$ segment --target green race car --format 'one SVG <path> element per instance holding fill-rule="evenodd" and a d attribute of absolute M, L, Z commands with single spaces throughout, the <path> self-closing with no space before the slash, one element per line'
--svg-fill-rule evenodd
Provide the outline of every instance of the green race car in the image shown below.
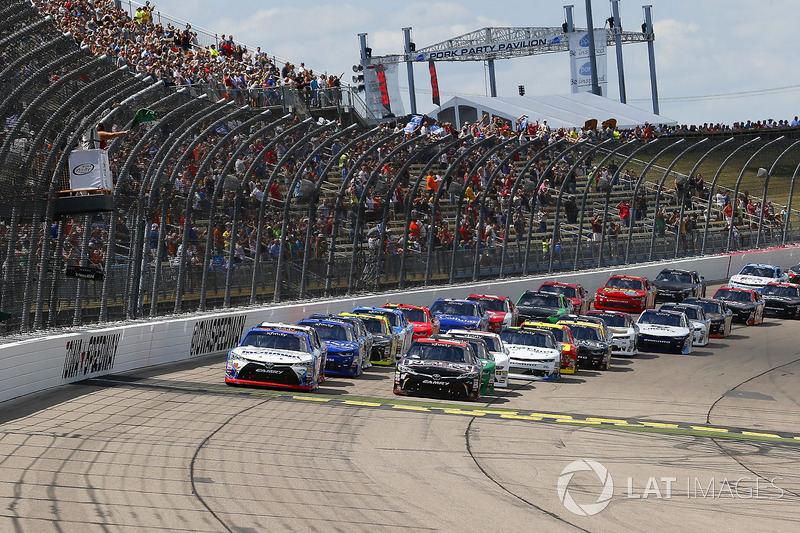
<path fill-rule="evenodd" d="M 496 366 L 493 355 L 490 352 L 484 340 L 469 336 L 462 336 L 456 333 L 445 335 L 438 335 L 439 338 L 450 338 L 465 342 L 470 345 L 476 357 L 480 360 L 482 367 L 480 392 L 482 395 L 489 394 L 494 394 L 494 378 L 496 370 Z"/>

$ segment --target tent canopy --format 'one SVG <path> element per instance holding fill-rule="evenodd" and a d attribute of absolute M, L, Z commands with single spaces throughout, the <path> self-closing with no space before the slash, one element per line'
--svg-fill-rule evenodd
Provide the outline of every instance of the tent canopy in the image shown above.
<path fill-rule="evenodd" d="M 628 129 L 647 123 L 652 124 L 675 125 L 676 121 L 632 106 L 586 92 L 566 95 L 497 97 L 454 97 L 429 115 L 435 117 L 442 122 L 450 122 L 460 127 L 465 122 L 474 122 L 480 120 L 486 113 L 490 116 L 500 116 L 515 125 L 518 118 L 526 114 L 531 121 L 546 121 L 551 128 L 582 128 L 587 120 L 595 119 L 601 124 L 609 119 L 616 119 L 618 129 Z"/>

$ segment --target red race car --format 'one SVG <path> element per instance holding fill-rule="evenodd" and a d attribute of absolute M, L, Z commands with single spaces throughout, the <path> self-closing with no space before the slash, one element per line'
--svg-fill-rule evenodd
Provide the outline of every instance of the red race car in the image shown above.
<path fill-rule="evenodd" d="M 550 292 L 564 295 L 573 305 L 575 314 L 585 315 L 591 307 L 592 297 L 586 289 L 579 284 L 556 282 L 545 282 L 537 289 L 541 292 Z"/>
<path fill-rule="evenodd" d="M 656 288 L 649 279 L 642 277 L 636 277 L 620 275 L 610 276 L 606 284 L 596 291 L 594 305 L 595 309 L 612 310 L 637 313 L 655 307 Z"/>
<path fill-rule="evenodd" d="M 414 329 L 413 336 L 413 340 L 430 336 L 439 333 L 440 327 L 438 318 L 431 314 L 428 307 L 394 303 L 387 303 L 384 308 L 400 310 L 407 320 L 412 324 Z"/>
<path fill-rule="evenodd" d="M 491 295 L 484 295 L 472 294 L 468 296 L 467 300 L 479 302 L 490 316 L 489 331 L 499 333 L 505 327 L 517 326 L 519 323 L 519 312 L 510 298 Z"/>

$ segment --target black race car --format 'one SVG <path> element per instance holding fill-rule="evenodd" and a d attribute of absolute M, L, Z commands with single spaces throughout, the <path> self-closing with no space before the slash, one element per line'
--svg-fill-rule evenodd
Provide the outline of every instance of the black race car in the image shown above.
<path fill-rule="evenodd" d="M 760 292 L 749 289 L 741 289 L 724 286 L 716 290 L 713 298 L 724 300 L 733 314 L 733 321 L 743 323 L 749 326 L 761 324 L 763 321 L 765 302 Z"/>
<path fill-rule="evenodd" d="M 652 282 L 657 287 L 657 292 L 656 299 L 660 301 L 675 301 L 680 302 L 687 297 L 705 297 L 706 289 L 706 283 L 703 277 L 699 275 L 696 271 L 691 271 L 675 269 L 663 269 Z"/>
<path fill-rule="evenodd" d="M 397 363 L 393 392 L 398 395 L 417 394 L 428 396 L 446 397 L 470 400 L 477 400 L 480 396 L 482 364 L 476 357 L 472 349 L 465 341 L 422 338 L 414 341 L 405 357 Z"/>
<path fill-rule="evenodd" d="M 557 314 L 570 313 L 573 309 L 573 305 L 564 295 L 550 292 L 536 291 L 529 290 L 524 292 L 520 297 L 516 305 L 518 310 L 521 321 L 532 319 L 545 318 Z"/>
<path fill-rule="evenodd" d="M 800 285 L 789 283 L 768 283 L 763 289 L 761 294 L 765 302 L 765 307 L 764 312 L 765 316 L 797 319 L 800 315 Z"/>
<path fill-rule="evenodd" d="M 708 337 L 723 338 L 730 334 L 733 314 L 724 300 L 708 298 L 697 298 L 691 297 L 686 299 L 681 303 L 697 305 L 703 308 L 706 314 L 711 320 L 711 325 Z"/>
<path fill-rule="evenodd" d="M 786 271 L 788 275 L 788 282 L 791 283 L 796 283 L 794 284 L 800 283 L 800 264 L 791 267 Z"/>

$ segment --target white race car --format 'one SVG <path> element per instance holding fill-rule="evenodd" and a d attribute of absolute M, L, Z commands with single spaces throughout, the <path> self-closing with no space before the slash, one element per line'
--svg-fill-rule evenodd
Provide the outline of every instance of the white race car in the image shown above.
<path fill-rule="evenodd" d="M 743 267 L 739 273 L 731 277 L 727 286 L 734 288 L 755 290 L 760 292 L 768 283 L 775 282 L 787 282 L 789 278 L 789 274 L 777 266 L 761 264 L 748 264 Z"/>
<path fill-rule="evenodd" d="M 618 311 L 592 310 L 587 313 L 587 316 L 599 317 L 604 320 L 609 331 L 612 335 L 611 344 L 611 355 L 630 356 L 638 355 L 639 327 L 628 313 Z"/>
<path fill-rule="evenodd" d="M 497 333 L 469 330 L 461 330 L 455 329 L 448 332 L 451 335 L 458 338 L 462 337 L 481 338 L 486 344 L 490 353 L 493 357 L 495 362 L 495 387 L 508 388 L 509 358 L 508 351 L 500 337 Z"/>
<path fill-rule="evenodd" d="M 553 334 L 549 331 L 538 329 L 523 329 L 516 327 L 511 327 L 503 330 L 500 335 L 509 355 L 509 378 L 513 378 L 531 381 L 555 381 L 559 379 L 560 373 L 562 351 Z"/>
<path fill-rule="evenodd" d="M 690 354 L 693 350 L 694 330 L 688 318 L 683 312 L 668 310 L 659 310 L 647 309 L 639 316 L 637 323 L 639 330 L 639 350 L 647 352 Z"/>
<path fill-rule="evenodd" d="M 706 346 L 709 341 L 709 334 L 711 327 L 711 318 L 706 315 L 704 310 L 701 306 L 693 304 L 683 304 L 665 303 L 659 308 L 662 310 L 673 310 L 683 312 L 692 324 L 694 331 L 694 335 L 693 346 Z"/>

